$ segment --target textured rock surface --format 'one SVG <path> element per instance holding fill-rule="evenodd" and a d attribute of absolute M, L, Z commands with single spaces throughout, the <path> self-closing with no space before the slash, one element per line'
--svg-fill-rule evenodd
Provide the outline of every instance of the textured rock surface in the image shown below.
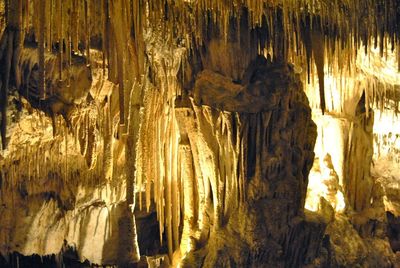
<path fill-rule="evenodd" d="M 97 70 L 93 74 L 94 79 L 92 85 L 92 75 L 84 63 L 74 67 L 71 77 L 62 82 L 55 78 L 56 72 L 47 75 L 49 98 L 39 102 L 37 87 L 37 75 L 34 50 L 28 49 L 21 53 L 22 84 L 19 90 L 26 99 L 10 97 L 9 122 L 9 149 L 0 153 L 0 179 L 1 201 L 0 214 L 3 219 L 0 223 L 0 253 L 6 256 L 10 252 L 17 252 L 28 256 L 34 254 L 42 256 L 53 254 L 64 255 L 67 247 L 74 251 L 79 261 L 86 261 L 99 264 L 120 264 L 131 261 L 131 255 L 133 242 L 131 215 L 126 199 L 127 183 L 124 179 L 124 166 L 125 160 L 120 158 L 123 151 L 122 140 L 116 138 L 116 116 L 111 114 L 113 103 L 99 102 L 116 87 L 110 82 L 105 81 L 101 71 Z M 145 252 L 160 253 L 160 246 L 153 242 L 159 237 L 154 214 L 141 213 L 138 225 L 152 242 L 148 243 L 144 238 L 139 239 Z M 53 105 L 68 106 L 68 113 L 63 113 L 59 110 L 52 110 Z M 56 57 L 49 54 L 48 66 L 55 66 Z M 34 110 L 32 106 L 37 107 L 53 117 L 53 122 L 40 111 Z M 54 132 L 56 124 L 59 128 Z"/>
<path fill-rule="evenodd" d="M 399 159 L 399 135 L 400 131 L 398 125 L 398 118 L 389 110 L 385 110 L 379 112 L 376 118 L 374 126 L 374 152 L 372 172 L 373 177 L 382 185 L 381 194 L 383 197 L 383 205 L 386 211 L 387 225 L 387 235 L 389 239 L 392 250 L 397 253 L 397 257 L 400 249 L 399 244 L 399 227 L 400 203 L 399 196 L 400 192 L 399 187 L 400 174 Z"/>
<path fill-rule="evenodd" d="M 0 40 L 0 120 L 2 147 L 0 154 L 0 256 L 0 266 L 8 262 L 14 264 L 40 263 L 37 255 L 24 259 L 21 254 L 57 254 L 44 258 L 47 264 L 62 266 L 69 259 L 101 264 L 149 266 L 266 267 L 331 267 L 339 266 L 390 267 L 397 262 L 391 249 L 397 250 L 399 208 L 397 166 L 398 159 L 397 132 L 377 134 L 375 146 L 382 158 L 375 158 L 375 173 L 371 176 L 373 114 L 370 110 L 370 104 L 397 111 L 399 75 L 395 75 L 399 41 L 399 5 L 397 0 L 377 1 L 188 1 L 74 0 L 35 1 L 0 1 L 0 32 L 6 29 Z M 313 150 L 316 133 L 309 106 L 300 81 L 309 83 L 312 90 L 306 90 L 312 106 L 322 110 L 323 116 L 314 116 L 318 124 L 317 160 L 313 161 Z M 312 165 L 311 185 L 307 191 L 308 174 Z M 39 49 L 31 49 L 22 46 L 25 41 Z M 52 123 L 44 114 L 52 116 Z"/>
<path fill-rule="evenodd" d="M 142 160 L 157 164 L 147 176 L 154 176 L 157 190 L 157 181 L 167 179 L 166 200 L 162 221 L 167 221 L 166 232 L 171 244 L 183 258 L 182 265 L 190 267 L 203 265 L 207 267 L 222 266 L 280 266 L 293 267 L 313 262 L 319 256 L 325 225 L 320 217 L 305 215 L 303 210 L 309 170 L 313 161 L 313 147 L 316 135 L 316 129 L 300 82 L 289 65 L 269 63 L 265 60 L 258 60 L 251 65 L 254 70 L 247 85 L 235 84 L 229 78 L 206 70 L 198 76 L 195 85 L 193 101 L 183 98 L 176 100 L 173 115 L 166 117 L 162 114 L 146 123 L 155 126 L 155 133 L 142 138 L 142 142 L 150 140 L 155 141 L 155 147 L 142 152 Z M 180 249 L 175 247 L 179 221 L 174 217 L 184 217 L 182 239 Z M 162 133 L 159 123 L 167 125 L 169 130 L 165 136 L 157 133 Z M 151 161 L 155 156 L 164 154 L 161 148 L 168 148 L 165 157 Z M 169 166 L 178 167 L 177 174 L 169 174 Z M 168 202 L 177 193 L 179 203 Z M 179 216 L 179 205 L 183 211 L 183 215 Z M 162 200 L 156 200 L 157 204 L 162 206 Z M 257 86 L 258 91 L 252 91 Z"/>
<path fill-rule="evenodd" d="M 124 213 L 124 200 L 126 185 L 114 181 L 109 183 L 104 182 L 96 186 L 102 170 L 90 170 L 85 161 L 85 157 L 80 154 L 75 140 L 67 134 L 64 139 L 53 139 L 51 121 L 35 114 L 23 114 L 22 119 L 19 123 L 19 134 L 13 135 L 9 145 L 17 144 L 24 146 L 19 155 L 9 152 L 14 157 L 10 163 L 7 155 L 2 163 L 1 174 L 1 207 L 0 212 L 3 219 L 0 224 L 1 234 L 1 252 L 5 254 L 10 251 L 16 251 L 26 255 L 37 254 L 41 255 L 58 254 L 64 245 L 64 240 L 77 251 L 82 262 L 87 259 L 95 263 L 116 263 L 118 259 L 118 246 L 120 225 L 118 221 Z M 30 129 L 43 130 L 35 132 Z"/>
<path fill-rule="evenodd" d="M 306 208 L 316 211 L 328 221 L 326 232 L 331 251 L 331 264 L 343 267 L 351 267 L 358 265 L 369 267 L 390 267 L 398 262 L 392 250 L 391 245 L 395 244 L 396 238 L 390 240 L 391 234 L 386 232 L 391 228 L 385 213 L 390 202 L 387 193 L 389 185 L 376 174 L 384 174 L 383 170 L 376 172 L 376 166 L 371 174 L 371 167 L 373 155 L 373 134 L 374 114 L 370 110 L 368 116 L 365 109 L 364 96 L 362 96 L 354 112 L 354 116 L 340 115 L 319 116 L 314 114 L 315 119 L 318 126 L 318 136 L 315 150 L 316 154 L 316 160 L 310 174 L 310 180 L 306 204 Z M 392 217 L 393 229 L 395 229 L 395 219 Z M 382 165 L 378 161 L 374 164 Z"/>

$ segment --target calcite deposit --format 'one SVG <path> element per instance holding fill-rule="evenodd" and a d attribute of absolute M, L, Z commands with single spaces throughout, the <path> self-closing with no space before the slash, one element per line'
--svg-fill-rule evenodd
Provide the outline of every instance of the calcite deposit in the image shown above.
<path fill-rule="evenodd" d="M 400 96 L 400 3 L 396 0 L 272 0 L 163 0 L 0 0 L 0 267 L 371 267 L 400 267 L 400 133 L 398 116 Z"/>

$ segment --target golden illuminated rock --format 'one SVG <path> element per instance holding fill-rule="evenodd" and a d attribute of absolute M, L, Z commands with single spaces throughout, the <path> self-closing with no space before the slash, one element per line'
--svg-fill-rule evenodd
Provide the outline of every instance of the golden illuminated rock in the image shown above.
<path fill-rule="evenodd" d="M 397 0 L 353 0 L 349 1 L 301 0 L 235 0 L 229 1 L 193 0 L 8 0 L 0 2 L 0 267 L 83 266 L 85 261 L 97 265 L 115 265 L 122 267 L 396 267 L 400 262 L 398 227 L 400 212 L 400 132 L 398 128 L 400 45 L 400 5 Z"/>

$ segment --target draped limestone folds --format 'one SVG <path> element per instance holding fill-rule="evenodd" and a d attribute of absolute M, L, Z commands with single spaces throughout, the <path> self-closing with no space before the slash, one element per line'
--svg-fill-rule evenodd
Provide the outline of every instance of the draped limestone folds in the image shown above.
<path fill-rule="evenodd" d="M 390 210 L 390 205 L 385 205 L 386 200 L 397 200 L 389 195 L 390 187 L 381 176 L 383 172 L 372 174 L 377 160 L 373 160 L 373 152 L 377 145 L 373 146 L 373 130 L 380 132 L 374 125 L 374 120 L 381 121 L 375 113 L 378 109 L 373 110 L 366 102 L 366 89 L 345 111 L 322 115 L 317 111 L 313 110 L 313 119 L 318 126 L 318 136 L 315 148 L 316 157 L 310 175 L 306 203 L 306 209 L 315 211 L 325 218 L 328 224 L 325 233 L 329 238 L 332 253 L 335 257 L 336 265 L 341 266 L 353 266 L 359 264 L 377 266 L 389 266 L 395 262 L 395 256 L 392 251 L 387 232 L 388 222 L 392 218 L 385 216 L 385 210 Z M 332 92 L 337 92 L 341 88 L 331 88 Z"/>
<path fill-rule="evenodd" d="M 135 202 L 133 192 L 134 181 L 126 181 L 126 159 L 131 160 L 136 157 L 130 150 L 124 151 L 123 138 L 117 139 L 118 115 L 110 112 L 112 105 L 107 102 L 98 103 L 93 100 L 76 106 L 68 114 L 69 125 L 60 115 L 55 115 L 58 129 L 54 135 L 52 121 L 43 111 L 33 109 L 27 101 L 22 100 L 23 110 L 19 112 L 14 106 L 11 110 L 11 118 L 18 118 L 17 122 L 11 121 L 9 127 L 11 134 L 9 148 L 0 158 L 0 196 L 1 204 L 0 213 L 3 219 L 0 224 L 0 254 L 6 256 L 12 252 L 18 252 L 24 255 L 38 254 L 44 256 L 55 254 L 61 259 L 70 250 L 76 252 L 76 261 L 103 264 L 109 263 L 123 265 L 138 259 L 136 225 L 146 226 L 141 234 L 154 232 L 153 242 L 158 239 L 158 228 L 152 228 L 151 223 L 156 227 L 156 220 L 148 217 L 155 212 L 140 213 L 138 209 L 134 213 L 140 215 L 136 222 L 133 213 Z M 101 100 L 105 93 L 118 89 L 113 83 L 103 80 L 102 69 L 94 74 L 95 81 L 90 88 L 91 95 Z M 142 244 L 142 251 L 155 250 L 149 242 L 146 247 Z M 84 74 L 78 78 L 76 83 L 88 81 Z M 131 137 L 125 137 L 127 144 L 136 143 Z M 128 134 L 134 137 L 131 123 Z M 132 115 L 139 113 L 129 110 Z M 11 103 L 17 102 L 15 96 Z M 127 118 L 135 119 L 134 115 Z M 147 241 L 140 236 L 141 241 Z"/>
<path fill-rule="evenodd" d="M 375 109 L 398 111 L 400 77 L 398 73 L 400 6 L 397 0 L 120 0 L 7 0 L 0 2 L 0 76 L 0 131 L 2 143 L 0 154 L 0 219 L 0 254 L 57 254 L 64 257 L 65 248 L 74 248 L 78 260 L 104 265 L 129 266 L 159 254 L 173 266 L 248 267 L 353 266 L 370 262 L 377 266 L 393 263 L 393 254 L 378 254 L 391 249 L 383 231 L 386 227 L 384 208 L 390 207 L 392 226 L 397 222 L 396 202 L 382 201 L 385 194 L 395 196 L 397 186 L 385 188 L 371 173 L 373 137 L 384 144 L 390 138 L 372 134 Z M 318 128 L 318 140 L 314 162 L 314 146 Z M 312 167 L 311 185 L 307 188 L 309 172 Z M 358 249 L 370 257 L 357 256 Z M 371 248 L 366 241 L 377 242 Z"/>
<path fill-rule="evenodd" d="M 396 63 L 399 57 L 399 3 L 395 0 L 355 0 L 351 1 L 301 0 L 250 1 L 238 0 L 231 1 L 145 0 L 138 1 L 126 0 L 111 1 L 81 0 L 60 1 L 56 0 L 35 0 L 25 1 L 5 1 L 4 12 L 7 26 L 0 44 L 0 58 L 7 68 L 2 75 L 2 94 L 7 95 L 9 77 L 18 78 L 13 73 L 18 60 L 19 48 L 26 39 L 38 45 L 41 98 L 46 94 L 44 56 L 45 51 L 57 51 L 59 62 L 59 79 L 63 78 L 63 69 L 68 69 L 73 53 L 85 54 L 88 64 L 91 64 L 91 49 L 99 49 L 102 54 L 101 67 L 108 70 L 109 79 L 119 84 L 119 107 L 121 124 L 126 122 L 127 99 L 134 79 L 141 80 L 140 76 L 146 74 L 145 35 L 154 28 L 164 29 L 162 36 L 171 44 L 180 44 L 193 51 L 202 50 L 204 45 L 213 51 L 213 44 L 208 42 L 211 36 L 217 33 L 227 45 L 236 40 L 243 49 L 240 57 L 230 56 L 231 63 L 242 64 L 237 59 L 245 59 L 248 48 L 260 54 L 269 54 L 275 59 L 294 61 L 308 71 L 302 74 L 302 82 L 310 82 L 315 63 L 319 86 L 319 105 L 324 113 L 326 105 L 325 99 L 324 67 L 330 65 L 329 72 L 340 77 L 349 70 L 360 52 L 370 55 L 370 48 L 377 48 L 381 56 L 392 50 L 396 50 Z M 3 95 L 3 121 L 2 126 L 3 146 L 6 142 L 6 103 Z M 235 76 L 241 76 L 242 66 L 230 73 Z"/>
<path fill-rule="evenodd" d="M 316 129 L 299 78 L 294 74 L 292 66 L 269 62 L 261 56 L 249 65 L 247 84 L 236 84 L 229 78 L 208 70 L 203 71 L 195 81 L 194 98 L 184 95 L 178 96 L 167 110 L 158 105 L 160 96 L 152 90 L 145 98 L 149 110 L 144 113 L 156 115 L 144 119 L 142 129 L 148 130 L 140 136 L 139 147 L 143 169 L 138 182 L 146 188 L 148 199 L 153 191 L 157 208 L 161 231 L 166 233 L 170 257 L 177 262 L 182 258 L 182 265 L 195 266 L 202 264 L 207 267 L 224 265 L 253 266 L 264 264 L 290 266 L 313 261 L 318 257 L 324 226 L 321 220 L 310 215 L 305 216 L 303 211 L 308 175 L 313 159 L 313 148 L 316 136 Z M 306 239 L 316 235 L 315 244 L 307 245 Z M 320 232 L 310 233 L 312 228 L 317 228 Z M 294 253 L 300 245 L 304 249 Z M 300 235 L 302 229 L 309 231 Z"/>

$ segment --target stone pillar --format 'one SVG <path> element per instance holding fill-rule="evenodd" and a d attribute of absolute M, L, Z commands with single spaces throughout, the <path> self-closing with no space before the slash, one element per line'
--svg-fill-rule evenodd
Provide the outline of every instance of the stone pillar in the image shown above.
<path fill-rule="evenodd" d="M 251 64 L 250 79 L 246 84 L 233 83 L 229 78 L 210 71 L 205 71 L 198 75 L 194 91 L 195 98 L 192 104 L 194 116 L 187 119 L 193 121 L 187 131 L 192 151 L 197 152 L 198 165 L 194 165 L 196 178 L 200 173 L 205 185 L 211 185 L 209 199 L 213 203 L 207 210 L 206 216 L 211 220 L 210 224 L 201 227 L 208 230 L 207 244 L 200 243 L 183 259 L 182 266 L 189 266 L 199 263 L 202 259 L 204 267 L 239 266 L 276 266 L 296 267 L 312 262 L 318 256 L 325 226 L 318 217 L 303 213 L 308 179 L 308 174 L 312 164 L 314 155 L 313 150 L 316 137 L 316 128 L 311 119 L 311 111 L 299 80 L 289 65 L 272 63 L 260 58 Z"/>

